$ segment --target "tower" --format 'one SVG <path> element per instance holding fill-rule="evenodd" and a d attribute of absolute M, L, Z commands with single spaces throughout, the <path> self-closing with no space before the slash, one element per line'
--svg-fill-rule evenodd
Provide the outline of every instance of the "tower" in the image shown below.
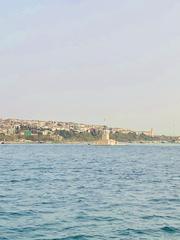
<path fill-rule="evenodd" d="M 108 129 L 105 128 L 103 131 L 102 136 L 102 140 L 104 141 L 108 141 L 110 139 L 109 134 L 110 134 Z"/>

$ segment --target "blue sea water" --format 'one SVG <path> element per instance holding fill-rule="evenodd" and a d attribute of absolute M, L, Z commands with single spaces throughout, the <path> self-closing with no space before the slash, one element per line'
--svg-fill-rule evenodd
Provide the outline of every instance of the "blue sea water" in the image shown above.
<path fill-rule="evenodd" d="M 171 240 L 180 239 L 180 146 L 164 146 L 138 145 L 105 147 L 101 146 L 73 145 L 0 145 L 0 240 L 67 240 L 120 239 L 133 240 L 140 239 L 144 240 L 163 239 Z"/>

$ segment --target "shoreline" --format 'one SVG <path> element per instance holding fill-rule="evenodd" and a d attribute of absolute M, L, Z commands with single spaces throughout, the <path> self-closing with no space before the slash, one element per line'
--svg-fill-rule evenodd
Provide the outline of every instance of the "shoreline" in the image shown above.
<path fill-rule="evenodd" d="M 180 145 L 180 142 L 130 142 L 121 142 L 118 144 L 113 145 L 109 144 L 99 144 L 92 142 L 31 142 L 27 141 L 29 142 L 0 142 L 0 145 L 78 145 L 95 146 L 121 146 L 138 145 L 162 145 L 160 146 L 167 145 Z"/>

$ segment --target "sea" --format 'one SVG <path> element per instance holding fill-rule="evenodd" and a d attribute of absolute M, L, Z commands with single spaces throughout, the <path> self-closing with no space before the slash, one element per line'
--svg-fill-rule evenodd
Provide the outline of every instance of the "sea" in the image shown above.
<path fill-rule="evenodd" d="M 180 240 L 180 145 L 138 145 L 116 146 L 70 145 L 49 145 L 43 144 L 11 145 L 0 145 L 0 240 L 107 240 L 111 239 L 124 240 Z"/>

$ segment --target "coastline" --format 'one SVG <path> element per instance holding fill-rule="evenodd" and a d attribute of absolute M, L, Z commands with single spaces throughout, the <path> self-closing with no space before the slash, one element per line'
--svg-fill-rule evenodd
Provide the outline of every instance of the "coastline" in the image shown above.
<path fill-rule="evenodd" d="M 167 145 L 180 145 L 180 142 L 121 142 L 118 144 L 113 145 L 107 144 L 97 144 L 97 142 L 82 142 L 74 141 L 54 142 L 50 141 L 44 142 L 26 141 L 7 141 L 3 142 L 0 142 L 0 145 L 82 145 L 99 146 L 125 146 L 142 145 L 162 145 L 160 146 Z"/>

